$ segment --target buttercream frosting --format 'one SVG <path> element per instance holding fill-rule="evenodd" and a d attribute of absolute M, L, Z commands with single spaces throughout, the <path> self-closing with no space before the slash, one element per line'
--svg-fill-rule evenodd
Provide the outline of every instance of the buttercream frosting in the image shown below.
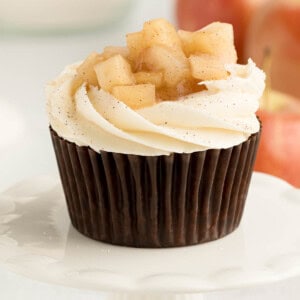
<path fill-rule="evenodd" d="M 47 99 L 47 110 L 51 127 L 63 138 L 80 146 L 88 146 L 98 152 L 103 151 L 140 155 L 168 155 L 172 153 L 188 153 L 210 149 L 219 149 L 232 147 L 243 142 L 248 139 L 250 135 L 259 131 L 260 125 L 255 114 L 259 106 L 259 102 L 265 87 L 264 81 L 265 75 L 260 69 L 256 67 L 253 61 L 249 60 L 247 65 L 229 64 L 225 66 L 230 75 L 226 79 L 205 81 L 198 83 L 205 86 L 205 90 L 185 96 L 176 100 L 158 102 L 154 105 L 140 109 L 134 110 L 102 89 L 92 86 L 87 88 L 86 84 L 82 84 L 74 93 L 74 81 L 76 77 L 78 64 L 70 65 L 53 81 L 48 84 L 46 89 Z"/>

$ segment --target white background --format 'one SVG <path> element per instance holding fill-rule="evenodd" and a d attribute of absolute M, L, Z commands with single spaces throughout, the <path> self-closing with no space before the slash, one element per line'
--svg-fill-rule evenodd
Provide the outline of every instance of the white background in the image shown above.
<path fill-rule="evenodd" d="M 165 17 L 174 22 L 174 0 L 139 0 L 129 13 L 123 19 L 111 26 L 93 33 L 83 33 L 79 35 L 43 36 L 8 35 L 0 33 L 0 191 L 4 190 L 20 180 L 42 174 L 56 173 L 56 166 L 49 134 L 45 106 L 44 87 L 47 81 L 53 78 L 68 64 L 82 59 L 94 50 L 100 51 L 106 45 L 121 45 L 125 43 L 125 33 L 140 30 L 143 22 L 148 19 L 156 17 Z M 30 280 L 0 269 L 0 299 L 54 299 L 58 300 L 65 299 L 79 300 L 110 299 L 115 299 L 108 295 L 54 286 Z M 288 299 L 300 299 L 300 278 L 265 286 L 205 295 L 205 299 L 263 299 L 267 300 Z"/>

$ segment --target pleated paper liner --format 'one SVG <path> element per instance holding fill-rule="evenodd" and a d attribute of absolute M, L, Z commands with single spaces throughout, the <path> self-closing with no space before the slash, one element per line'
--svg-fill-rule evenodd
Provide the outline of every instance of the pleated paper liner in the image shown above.
<path fill-rule="evenodd" d="M 87 147 L 80 147 L 59 137 L 54 130 L 50 129 L 68 209 L 72 224 L 81 233 L 93 239 L 117 245 L 140 247 L 170 247 L 191 245 L 211 241 L 222 237 L 230 233 L 238 227 L 243 213 L 259 140 L 260 133 L 253 134 L 246 142 L 228 149 L 210 150 L 188 154 L 172 154 L 168 156 L 149 156 L 127 155 L 102 151 L 98 153 Z"/>

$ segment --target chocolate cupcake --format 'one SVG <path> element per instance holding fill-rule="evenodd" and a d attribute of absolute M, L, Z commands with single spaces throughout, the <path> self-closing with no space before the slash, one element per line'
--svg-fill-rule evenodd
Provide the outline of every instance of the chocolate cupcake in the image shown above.
<path fill-rule="evenodd" d="M 84 62 L 67 67 L 61 75 L 47 86 L 47 104 L 51 134 L 71 221 L 74 227 L 83 234 L 96 240 L 118 245 L 138 247 L 170 247 L 191 245 L 215 240 L 232 232 L 240 223 L 250 182 L 260 135 L 260 125 L 255 115 L 264 87 L 264 75 L 250 59 L 247 65 L 236 65 L 236 54 L 233 44 L 233 34 L 231 24 L 214 23 L 196 32 L 176 31 L 167 21 L 159 19 L 146 22 L 142 31 L 127 35 L 127 47 L 107 47 L 102 54 L 92 53 Z"/>

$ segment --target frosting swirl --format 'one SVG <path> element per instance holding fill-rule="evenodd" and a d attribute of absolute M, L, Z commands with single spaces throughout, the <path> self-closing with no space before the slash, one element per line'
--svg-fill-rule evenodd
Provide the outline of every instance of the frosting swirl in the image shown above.
<path fill-rule="evenodd" d="M 259 106 L 259 100 L 263 93 L 265 75 L 250 59 L 247 65 L 230 64 L 226 65 L 226 69 L 230 74 L 227 79 L 204 81 L 198 84 L 206 85 L 206 90 L 186 96 L 174 101 L 163 101 L 151 106 L 142 109 L 134 110 L 105 91 L 94 87 L 87 89 L 85 83 L 74 92 L 74 81 L 78 64 L 68 66 L 58 78 L 48 84 L 46 89 L 47 99 L 47 109 L 51 127 L 63 138 L 80 146 L 88 146 L 98 152 L 102 150 L 112 152 L 141 155 L 168 155 L 172 153 L 188 153 L 210 149 L 228 148 L 245 141 L 252 134 L 259 131 L 260 126 L 255 114 Z"/>

